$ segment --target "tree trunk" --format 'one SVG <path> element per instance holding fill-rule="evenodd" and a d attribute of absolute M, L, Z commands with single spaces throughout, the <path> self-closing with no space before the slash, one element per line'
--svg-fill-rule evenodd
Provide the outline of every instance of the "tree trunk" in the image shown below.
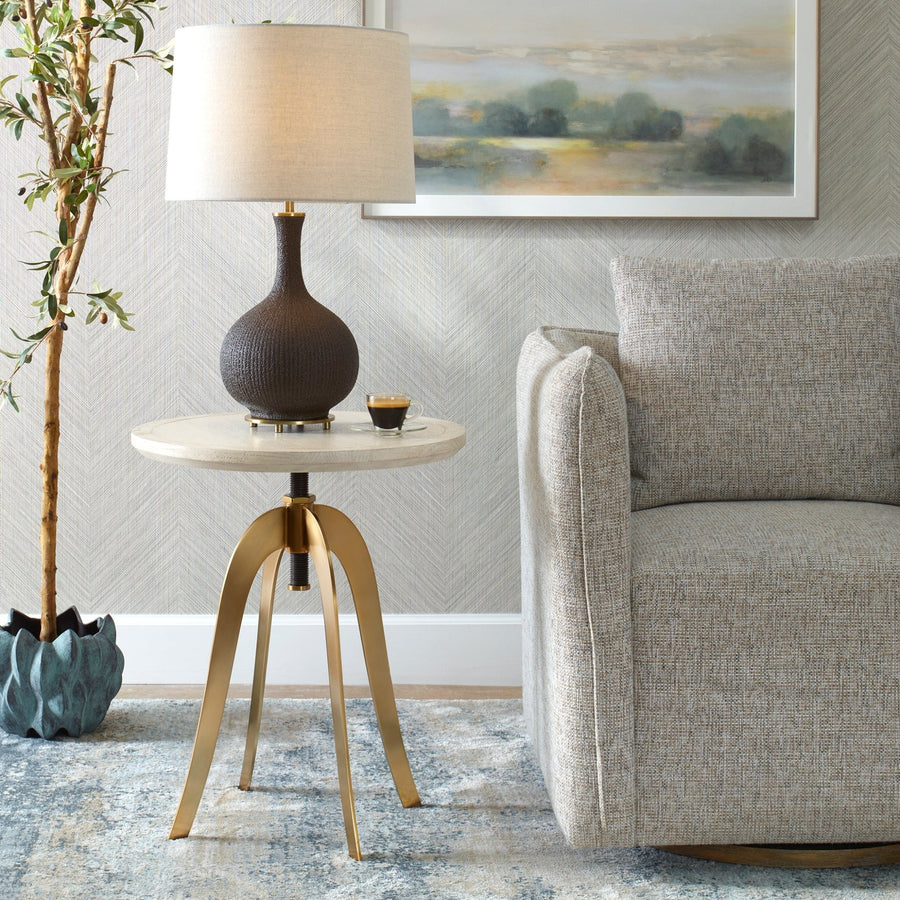
<path fill-rule="evenodd" d="M 41 466 L 42 480 L 42 507 L 40 540 L 42 560 L 40 641 L 52 642 L 57 636 L 57 599 L 56 580 L 60 422 L 60 367 L 63 342 L 65 314 L 58 312 L 55 319 L 56 326 L 50 333 L 46 342 L 44 425 L 44 446 Z M 89 214 L 74 244 L 60 253 L 57 274 L 53 288 L 59 306 L 67 305 L 71 286 L 74 282 L 96 201 L 96 193 L 89 204 Z M 75 52 L 69 55 L 75 90 L 83 102 L 86 97 L 91 57 L 90 52 L 89 30 L 85 29 L 78 34 Z M 60 166 L 60 149 L 44 91 L 39 90 L 39 99 L 43 99 L 42 117 L 53 168 Z M 56 214 L 58 222 L 66 221 L 68 235 L 75 238 L 79 222 L 65 203 L 72 184 L 66 181 L 57 192 Z M 83 122 L 76 110 L 71 109 L 63 147 L 66 164 L 70 163 L 72 145 Z M 105 142 L 108 108 L 107 102 L 102 110 L 100 159 L 94 161 L 97 166 L 102 165 L 102 146 Z M 36 43 L 39 43 L 33 0 L 25 0 Z M 81 17 L 90 15 L 91 9 L 86 0 L 80 0 Z"/>
<path fill-rule="evenodd" d="M 66 315 L 59 311 L 54 321 L 56 325 L 46 339 L 44 448 L 41 468 L 43 489 L 41 527 L 42 578 L 41 587 L 41 640 L 52 642 L 57 636 L 56 570 L 60 421 L 60 364 Z M 67 306 L 71 287 L 74 283 L 100 192 L 95 190 L 88 197 L 81 212 L 70 208 L 66 202 L 72 183 L 66 180 L 58 189 L 56 210 L 58 222 L 66 221 L 66 234 L 74 241 L 59 253 L 57 274 L 53 288 L 59 306 Z M 92 164 L 99 178 L 102 170 L 116 71 L 115 63 L 107 66 L 102 102 L 96 122 L 90 128 L 96 140 Z M 87 94 L 90 65 L 90 30 L 86 27 L 78 34 L 76 52 L 69 54 L 75 89 L 83 101 Z M 73 144 L 82 127 L 89 127 L 81 119 L 76 110 L 72 108 L 63 148 L 64 160 L 69 163 Z M 47 112 L 44 116 L 45 138 L 50 147 L 53 166 L 60 157 L 55 128 Z M 34 0 L 26 0 L 29 21 L 35 22 Z M 89 16 L 92 10 L 86 0 L 80 0 L 81 17 Z"/>
<path fill-rule="evenodd" d="M 57 512 L 59 468 L 60 419 L 60 369 L 65 315 L 58 311 L 55 324 L 46 341 L 44 424 L 44 448 L 41 466 L 42 480 L 42 508 L 40 541 L 42 558 L 41 606 L 41 641 L 53 641 L 57 636 L 57 594 L 56 590 Z M 69 292 L 74 277 L 71 272 L 72 252 L 70 247 L 60 253 L 60 263 L 53 288 L 60 306 L 68 304 Z M 70 232 L 76 226 L 72 217 L 65 219 Z"/>
<path fill-rule="evenodd" d="M 47 339 L 46 346 L 44 425 L 44 448 L 41 466 L 43 491 L 40 541 L 42 557 L 41 608 L 41 641 L 52 641 L 57 637 L 56 616 L 56 570 L 57 511 L 59 466 L 58 457 L 60 434 L 59 412 L 60 408 L 60 360 L 63 343 L 63 332 L 57 324 Z"/>

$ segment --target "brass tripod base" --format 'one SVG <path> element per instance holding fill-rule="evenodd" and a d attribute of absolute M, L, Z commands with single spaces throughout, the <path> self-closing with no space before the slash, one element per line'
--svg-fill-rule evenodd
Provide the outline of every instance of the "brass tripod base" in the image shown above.
<path fill-rule="evenodd" d="M 708 845 L 686 846 L 661 846 L 657 849 L 686 856 L 721 862 L 768 867 L 793 868 L 842 868 L 900 863 L 900 843 L 869 843 L 864 844 L 830 845 Z"/>
<path fill-rule="evenodd" d="M 389 666 L 377 586 L 369 552 L 359 531 L 348 517 L 334 508 L 316 504 L 314 496 L 294 498 L 284 497 L 285 506 L 268 511 L 254 521 L 237 544 L 226 573 L 219 604 L 208 675 L 189 769 L 169 839 L 188 836 L 206 783 L 220 729 L 245 605 L 256 573 L 262 566 L 263 572 L 256 654 L 246 746 L 240 780 L 241 789 L 249 788 L 254 767 L 261 717 L 277 574 L 283 552 L 308 553 L 315 567 L 322 598 L 333 725 L 344 822 L 350 856 L 358 861 L 361 857 L 351 778 L 338 620 L 338 607 L 331 553 L 341 562 L 351 588 L 376 715 L 389 767 L 403 807 L 421 805 L 402 739 Z"/>

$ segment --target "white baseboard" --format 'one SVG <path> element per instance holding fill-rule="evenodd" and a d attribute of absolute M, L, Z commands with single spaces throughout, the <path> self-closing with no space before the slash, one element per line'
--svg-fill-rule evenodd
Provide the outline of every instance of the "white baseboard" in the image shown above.
<path fill-rule="evenodd" d="M 385 615 L 384 624 L 392 677 L 395 684 L 521 686 L 521 616 L 517 614 L 469 615 Z M 123 681 L 128 684 L 202 684 L 206 679 L 214 622 L 213 615 L 114 615 L 118 643 L 126 658 Z M 323 619 L 316 615 L 274 615 L 267 673 L 267 684 L 323 685 L 328 684 Z M 340 624 L 344 680 L 347 685 L 363 685 L 367 682 L 358 629 L 354 615 L 341 615 Z M 251 684 L 257 627 L 256 616 L 244 616 L 232 679 L 232 684 Z"/>

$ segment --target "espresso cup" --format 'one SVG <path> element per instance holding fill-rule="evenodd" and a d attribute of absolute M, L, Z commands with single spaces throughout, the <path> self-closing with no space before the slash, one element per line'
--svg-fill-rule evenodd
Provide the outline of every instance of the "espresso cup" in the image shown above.
<path fill-rule="evenodd" d="M 366 405 L 375 428 L 379 431 L 399 433 L 402 429 L 404 422 L 416 418 L 422 414 L 423 406 L 419 401 L 413 400 L 409 395 L 400 393 L 366 393 Z M 410 412 L 411 406 L 414 411 Z"/>

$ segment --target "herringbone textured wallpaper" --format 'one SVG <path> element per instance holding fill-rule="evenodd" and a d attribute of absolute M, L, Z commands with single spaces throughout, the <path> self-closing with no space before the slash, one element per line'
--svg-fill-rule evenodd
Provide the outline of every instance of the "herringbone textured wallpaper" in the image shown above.
<path fill-rule="evenodd" d="M 416 469 L 313 477 L 318 498 L 348 511 L 369 538 L 387 612 L 513 612 L 519 608 L 518 526 L 514 417 L 514 371 L 519 347 L 526 333 L 544 324 L 616 328 L 607 264 L 617 253 L 693 256 L 835 256 L 900 252 L 900 7 L 895 0 L 823 0 L 821 13 L 820 214 L 818 221 L 752 220 L 361 220 L 357 207 L 317 206 L 307 220 L 304 264 L 310 291 L 348 321 L 362 350 L 359 390 L 345 405 L 359 409 L 365 384 L 404 387 L 424 401 L 428 414 L 466 423 L 469 445 L 453 460 Z M 162 200 L 168 94 L 167 76 L 148 69 L 120 74 L 108 164 L 130 170 L 117 181 L 110 207 L 101 209 L 83 277 L 122 289 L 139 331 L 131 336 L 105 328 L 71 327 L 66 346 L 59 576 L 61 602 L 89 610 L 129 613 L 212 613 L 231 549 L 249 520 L 278 501 L 286 486 L 283 477 L 181 469 L 148 461 L 130 449 L 129 429 L 146 420 L 236 408 L 219 383 L 218 348 L 230 323 L 268 292 L 274 263 L 271 207 L 254 204 L 170 204 Z M 5 410 L 0 419 L 0 604 L 37 608 L 41 385 L 37 366 L 22 383 L 23 413 Z M 19 203 L 14 175 L 34 164 L 34 145 L 13 146 L 5 137 L 0 150 L 0 347 L 9 344 L 8 328 L 21 326 L 35 282 L 15 261 L 32 257 L 42 238 L 28 232 L 48 227 Z M 221 21 L 255 22 L 265 18 L 355 24 L 361 17 L 355 0 L 288 2 L 170 0 L 157 34 L 168 41 L 176 26 Z M 282 593 L 278 612 L 311 612 L 315 596 Z"/>

